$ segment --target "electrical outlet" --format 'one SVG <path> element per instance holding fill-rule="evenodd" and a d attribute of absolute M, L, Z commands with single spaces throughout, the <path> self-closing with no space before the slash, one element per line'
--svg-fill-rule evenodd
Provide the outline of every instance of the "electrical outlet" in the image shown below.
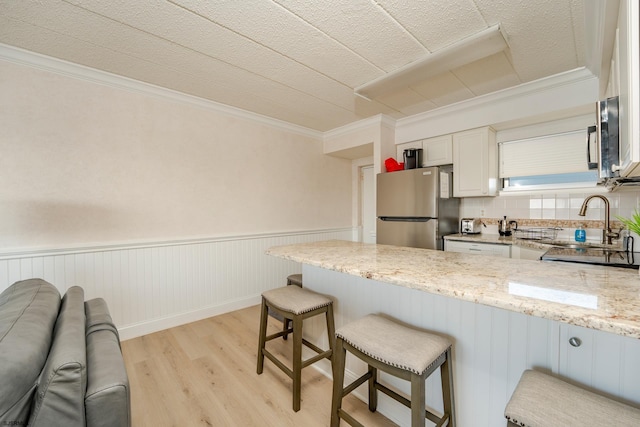
<path fill-rule="evenodd" d="M 483 217 L 485 216 L 485 211 L 483 208 L 480 212 L 480 216 Z"/>

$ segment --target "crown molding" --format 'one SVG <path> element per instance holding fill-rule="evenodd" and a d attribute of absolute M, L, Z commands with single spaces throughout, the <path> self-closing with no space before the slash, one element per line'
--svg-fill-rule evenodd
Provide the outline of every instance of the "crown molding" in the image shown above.
<path fill-rule="evenodd" d="M 44 55 L 8 45 L 0 43 L 0 60 L 51 72 L 73 78 L 168 100 L 183 103 L 225 115 L 248 120 L 263 125 L 311 138 L 321 141 L 323 136 L 322 132 L 297 125 L 231 106 L 173 90 L 82 65 Z"/>

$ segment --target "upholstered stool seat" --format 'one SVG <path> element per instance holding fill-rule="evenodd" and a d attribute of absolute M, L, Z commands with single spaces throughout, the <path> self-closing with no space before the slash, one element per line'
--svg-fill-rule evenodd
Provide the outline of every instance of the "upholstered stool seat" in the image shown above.
<path fill-rule="evenodd" d="M 334 383 L 332 404 L 331 425 L 337 427 L 341 418 L 353 425 L 361 424 L 341 408 L 342 398 L 368 380 L 369 384 L 369 409 L 373 411 L 377 410 L 377 391 L 381 391 L 410 408 L 412 412 L 412 426 L 424 426 L 425 417 L 440 426 L 449 421 L 448 426 L 455 426 L 452 374 L 450 367 L 451 355 L 451 341 L 444 337 L 408 327 L 378 315 L 369 315 L 341 327 L 336 333 L 336 343 L 334 359 Z M 444 408 L 445 414 L 440 417 L 425 409 L 425 381 L 437 368 L 441 369 Z M 347 350 L 368 364 L 368 372 L 347 387 L 343 386 L 346 352 Z M 411 381 L 411 400 L 407 399 L 377 381 L 377 369 L 400 378 Z"/>
<path fill-rule="evenodd" d="M 550 427 L 558 426 L 567 427 L 576 426 L 640 426 L 640 409 L 610 399 L 565 382 L 558 378 L 535 370 L 527 370 L 522 375 L 518 385 L 505 409 L 505 416 L 509 421 L 509 426 L 532 427 Z"/>
<path fill-rule="evenodd" d="M 334 337 L 335 333 L 334 329 L 333 306 L 332 300 L 328 297 L 297 286 L 287 286 L 263 292 L 262 301 L 257 368 L 257 373 L 262 374 L 265 356 L 293 380 L 293 408 L 296 412 L 300 409 L 301 393 L 301 370 L 306 367 L 324 358 L 332 360 Z M 329 349 L 324 350 L 311 343 L 302 337 L 303 320 L 325 313 L 328 337 Z M 290 333 L 293 337 L 293 357 L 291 369 L 275 357 L 266 347 L 266 342 Z M 268 311 L 274 311 L 285 319 L 285 326 L 291 321 L 292 326 L 272 335 L 267 336 Z M 306 360 L 302 361 L 302 348 L 303 344 L 319 354 Z"/>

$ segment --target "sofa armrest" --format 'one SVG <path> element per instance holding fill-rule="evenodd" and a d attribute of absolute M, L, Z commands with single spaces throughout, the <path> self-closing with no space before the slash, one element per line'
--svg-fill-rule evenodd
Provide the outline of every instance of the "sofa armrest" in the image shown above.
<path fill-rule="evenodd" d="M 85 397 L 86 423 L 87 427 L 127 427 L 131 425 L 129 381 L 123 359 L 117 330 L 112 322 L 106 303 L 103 299 L 93 299 L 85 303 L 85 310 L 87 318 L 86 336 L 87 354 L 87 389 Z"/>

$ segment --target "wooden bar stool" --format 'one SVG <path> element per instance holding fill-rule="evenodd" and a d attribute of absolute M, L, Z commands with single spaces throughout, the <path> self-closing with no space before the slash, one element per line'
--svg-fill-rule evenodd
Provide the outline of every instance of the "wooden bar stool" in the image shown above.
<path fill-rule="evenodd" d="M 293 380 L 293 410 L 297 412 L 300 408 L 301 394 L 301 373 L 302 369 L 324 358 L 332 360 L 335 335 L 332 300 L 325 296 L 297 286 L 287 286 L 263 292 L 262 299 L 257 368 L 257 373 L 262 374 L 265 356 Z M 302 337 L 303 320 L 317 315 L 325 313 L 328 336 L 329 350 L 324 350 L 309 342 Z M 274 356 L 266 347 L 266 342 L 289 333 L 293 335 L 293 353 L 292 370 Z M 274 334 L 267 336 L 268 310 L 272 310 L 293 323 L 292 327 Z M 319 354 L 306 360 L 302 360 L 302 344 Z"/>
<path fill-rule="evenodd" d="M 299 287 L 303 286 L 302 274 L 292 274 L 287 277 L 287 285 L 295 285 Z"/>
<path fill-rule="evenodd" d="M 377 391 L 381 391 L 411 409 L 411 427 L 424 426 L 426 418 L 442 427 L 448 421 L 448 427 L 455 427 L 453 383 L 451 365 L 451 342 L 445 337 L 409 328 L 378 315 L 369 315 L 344 326 L 337 331 L 333 370 L 334 379 L 331 415 L 331 427 L 338 427 L 342 418 L 352 426 L 363 426 L 341 408 L 343 398 L 368 380 L 370 411 L 375 412 L 377 408 Z M 437 368 L 441 368 L 444 414 L 441 418 L 425 408 L 425 381 Z M 346 350 L 367 363 L 368 372 L 343 389 L 346 354 Z M 377 374 L 379 370 L 411 382 L 411 393 L 410 400 L 378 382 Z"/>

